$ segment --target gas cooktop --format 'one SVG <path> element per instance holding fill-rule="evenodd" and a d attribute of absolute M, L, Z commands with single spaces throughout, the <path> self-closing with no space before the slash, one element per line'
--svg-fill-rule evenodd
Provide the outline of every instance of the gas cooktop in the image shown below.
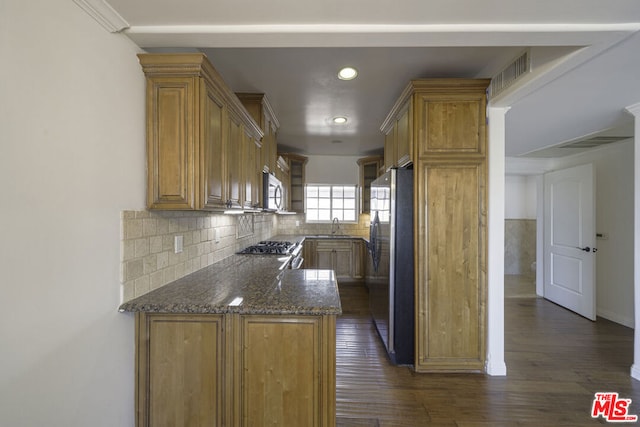
<path fill-rule="evenodd" d="M 288 241 L 260 241 L 258 244 L 250 246 L 246 248 L 239 252 L 241 254 L 257 254 L 261 255 L 266 254 L 287 255 L 291 253 L 292 249 L 296 246 L 296 244 Z"/>

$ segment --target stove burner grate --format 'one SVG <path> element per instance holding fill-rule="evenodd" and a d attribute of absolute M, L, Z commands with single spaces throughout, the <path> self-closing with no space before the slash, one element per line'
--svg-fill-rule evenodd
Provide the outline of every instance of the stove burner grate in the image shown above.
<path fill-rule="evenodd" d="M 250 246 L 246 248 L 239 253 L 244 254 L 272 254 L 285 255 L 289 254 L 295 245 L 294 243 L 287 241 L 260 241 L 258 244 Z"/>

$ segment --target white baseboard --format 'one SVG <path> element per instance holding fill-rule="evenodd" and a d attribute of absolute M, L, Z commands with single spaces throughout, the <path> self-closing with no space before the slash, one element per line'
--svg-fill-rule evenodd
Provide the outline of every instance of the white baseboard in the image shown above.
<path fill-rule="evenodd" d="M 637 380 L 640 380 L 640 367 L 635 364 L 631 366 L 631 377 Z"/>
<path fill-rule="evenodd" d="M 505 364 L 504 360 L 498 361 L 492 361 L 492 357 L 488 356 L 485 365 L 485 371 L 488 375 L 493 376 L 506 376 L 507 374 L 506 364 Z"/>

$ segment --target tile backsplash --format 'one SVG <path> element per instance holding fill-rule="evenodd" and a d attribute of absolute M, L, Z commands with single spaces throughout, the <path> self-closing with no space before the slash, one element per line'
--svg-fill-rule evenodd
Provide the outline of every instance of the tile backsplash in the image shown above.
<path fill-rule="evenodd" d="M 278 234 L 285 235 L 308 235 L 331 234 L 332 228 L 332 223 L 305 223 L 305 214 L 297 214 L 293 215 L 278 215 Z M 369 238 L 369 228 L 370 214 L 360 214 L 358 223 L 347 223 L 339 222 L 337 232 L 339 234 Z"/>
<path fill-rule="evenodd" d="M 505 222 L 505 260 L 504 267 L 506 275 L 536 275 L 532 265 L 536 260 L 536 220 L 524 219 L 507 219 Z"/>
<path fill-rule="evenodd" d="M 127 301 L 228 257 L 246 247 L 276 235 L 306 235 L 331 234 L 332 224 L 305 223 L 305 214 L 283 215 L 265 213 L 238 215 L 227 215 L 207 212 L 123 211 L 121 215 L 121 266 L 120 277 L 122 288 L 122 301 Z M 337 234 L 369 237 L 369 214 L 361 214 L 358 223 L 339 223 Z M 174 243 L 176 236 L 182 236 L 183 248 L 182 253 L 174 254 Z"/>
<path fill-rule="evenodd" d="M 267 214 L 227 215 L 202 212 L 123 211 L 121 215 L 121 268 L 122 300 L 127 301 L 221 260 L 248 246 L 270 237 L 277 232 L 277 215 Z M 183 249 L 181 253 L 174 253 L 174 241 L 176 236 L 183 236 Z"/>

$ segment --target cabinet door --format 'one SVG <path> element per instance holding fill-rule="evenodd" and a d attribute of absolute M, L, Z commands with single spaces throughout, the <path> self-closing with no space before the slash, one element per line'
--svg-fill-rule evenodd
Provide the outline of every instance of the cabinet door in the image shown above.
<path fill-rule="evenodd" d="M 360 213 L 370 213 L 370 188 L 371 182 L 378 178 L 381 167 L 383 162 L 383 158 L 378 156 L 359 159 L 357 162 L 359 165 L 360 198 Z"/>
<path fill-rule="evenodd" d="M 334 270 L 334 249 L 330 246 L 323 244 L 318 243 L 316 246 L 316 252 L 315 257 L 314 268 L 319 269 Z"/>
<path fill-rule="evenodd" d="M 202 131 L 201 142 L 202 146 L 201 167 L 203 178 L 204 207 L 210 209 L 223 207 L 227 199 L 227 188 L 225 184 L 226 164 L 226 147 L 223 130 L 224 114 L 224 104 L 219 94 L 208 85 L 202 84 L 202 92 Z"/>
<path fill-rule="evenodd" d="M 353 276 L 352 240 L 334 240 L 328 239 L 326 240 L 318 240 L 316 248 L 316 268 L 321 269 L 329 269 L 334 271 L 338 280 L 351 280 Z"/>
<path fill-rule="evenodd" d="M 245 427 L 276 426 L 288 427 L 311 426 L 335 426 L 335 395 L 330 391 L 335 385 L 335 337 L 335 319 L 331 316 L 254 316 L 243 316 L 242 322 L 241 401 L 241 425 Z M 330 331 L 332 324 L 334 333 Z"/>
<path fill-rule="evenodd" d="M 263 206 L 261 198 L 262 192 L 262 184 L 264 165 L 262 161 L 262 149 L 264 148 L 264 144 L 260 144 L 259 142 L 254 140 L 255 161 L 252 173 L 253 173 L 252 196 L 252 207 L 259 207 Z"/>
<path fill-rule="evenodd" d="M 235 114 L 231 113 L 228 116 L 228 122 L 227 147 L 226 151 L 227 161 L 227 182 L 228 190 L 227 194 L 228 198 L 227 203 L 234 207 L 239 207 L 241 202 L 241 187 L 242 169 L 241 162 L 242 158 L 243 132 L 241 124 Z"/>
<path fill-rule="evenodd" d="M 422 94 L 417 98 L 418 120 L 419 134 L 425 136 L 425 140 L 420 142 L 420 157 L 426 157 L 440 154 L 453 155 L 486 155 L 486 113 L 485 94 L 479 91 L 475 94 L 446 95 L 442 94 Z"/>
<path fill-rule="evenodd" d="M 365 258 L 364 258 L 366 254 L 365 249 L 364 242 L 360 240 L 353 240 L 352 243 L 352 272 L 351 277 L 355 280 L 363 280 L 365 275 Z"/>
<path fill-rule="evenodd" d="M 420 161 L 418 181 L 419 199 L 426 202 L 418 204 L 416 229 L 425 230 L 424 238 L 418 240 L 417 269 L 417 350 L 416 371 L 442 370 L 480 370 L 484 369 L 485 349 L 485 317 L 486 286 L 484 273 L 486 238 L 485 234 L 486 212 L 484 205 L 484 164 L 430 164 Z"/>
<path fill-rule="evenodd" d="M 243 171 L 242 178 L 242 188 L 244 189 L 243 200 L 243 205 L 247 208 L 252 208 L 257 201 L 257 185 L 256 181 L 257 175 L 256 168 L 258 152 L 258 148 L 252 136 L 243 130 L 243 137 L 242 141 L 243 153 L 241 165 Z"/>
<path fill-rule="evenodd" d="M 385 135 L 384 144 L 384 167 L 385 171 L 390 169 L 392 167 L 396 166 L 396 136 L 397 126 L 394 125 Z"/>
<path fill-rule="evenodd" d="M 316 259 L 316 241 L 313 239 L 305 239 L 303 244 L 303 248 L 304 268 L 308 269 L 311 268 L 317 268 Z"/>
<path fill-rule="evenodd" d="M 412 131 L 411 133 L 412 123 L 410 113 L 411 109 L 410 107 L 411 103 L 407 101 L 407 104 L 400 113 L 396 121 L 396 165 L 399 167 L 404 167 L 413 162 L 412 144 Z"/>
<path fill-rule="evenodd" d="M 147 155 L 148 163 L 147 167 L 148 181 L 147 206 L 151 209 L 195 209 L 196 176 L 195 171 L 196 141 L 195 129 L 193 125 L 193 118 L 196 113 L 195 104 L 197 78 L 185 77 L 156 77 L 147 79 Z"/>
<path fill-rule="evenodd" d="M 261 155 L 262 161 L 262 169 L 273 173 L 275 172 L 276 144 L 276 130 L 275 126 L 268 115 L 264 114 L 262 119 L 265 126 L 263 130 L 265 132 L 262 143 L 262 151 Z"/>
<path fill-rule="evenodd" d="M 137 333 L 137 361 L 138 381 L 136 385 L 137 404 L 136 417 L 136 426 L 174 426 L 179 427 L 202 426 L 220 426 L 225 425 L 223 402 L 224 386 L 224 354 L 223 319 L 222 315 L 198 315 L 150 314 L 138 313 L 136 317 Z"/>
<path fill-rule="evenodd" d="M 339 280 L 349 280 L 353 279 L 353 263 L 352 246 L 350 241 L 345 245 L 341 245 L 334 249 L 333 262 L 333 268 L 336 274 L 336 278 Z"/>

